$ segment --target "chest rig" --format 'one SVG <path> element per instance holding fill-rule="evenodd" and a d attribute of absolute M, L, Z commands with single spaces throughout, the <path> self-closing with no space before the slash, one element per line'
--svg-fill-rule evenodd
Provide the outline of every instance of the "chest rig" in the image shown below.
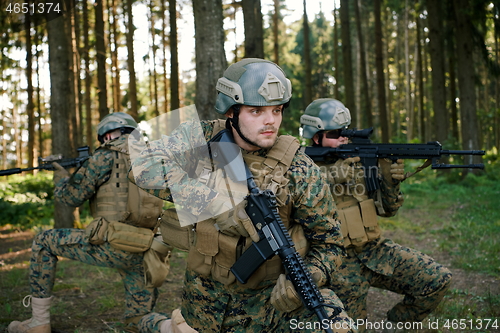
<path fill-rule="evenodd" d="M 290 215 L 292 207 L 292 202 L 287 184 L 289 181 L 285 176 L 292 162 L 299 145 L 298 141 L 292 136 L 280 136 L 275 144 L 265 157 L 244 153 L 243 157 L 252 174 L 257 185 L 261 190 L 270 189 L 276 194 L 279 214 L 284 224 L 287 228 L 300 253 L 304 256 L 307 250 L 307 242 L 303 233 L 302 227 L 297 224 L 295 229 L 290 224 Z M 238 258 L 252 243 L 250 238 L 228 236 L 218 232 L 214 225 L 214 220 L 205 220 L 196 224 L 196 241 L 189 251 L 187 267 L 204 276 L 210 276 L 214 279 L 226 285 L 233 284 L 236 280 L 230 269 Z M 253 289 L 258 288 L 259 283 L 266 280 L 273 280 L 278 278 L 280 274 L 284 272 L 281 260 L 276 256 L 262 264 L 243 287 Z M 224 121 L 217 122 L 213 134 L 223 129 Z M 205 172 L 205 178 L 209 179 L 213 177 Z M 221 183 L 216 180 L 209 180 L 214 184 Z"/>
<path fill-rule="evenodd" d="M 98 191 L 90 200 L 90 205 L 91 213 L 94 218 L 101 217 L 105 218 L 109 222 L 121 222 L 138 227 L 153 229 L 158 225 L 158 218 L 161 214 L 163 204 L 162 200 L 147 193 L 134 184 L 130 182 L 127 177 L 130 167 L 130 163 L 127 140 L 114 140 L 104 144 L 97 149 L 109 149 L 113 155 L 113 165 L 110 178 L 106 183 L 99 187 Z"/>
<path fill-rule="evenodd" d="M 337 209 L 341 223 L 341 229 L 344 239 L 344 246 L 362 247 L 368 242 L 379 238 L 382 233 L 378 224 L 377 210 L 380 214 L 384 213 L 381 197 L 381 191 L 377 189 L 376 196 L 376 200 L 369 197 L 366 188 L 363 166 L 359 163 L 355 163 L 354 179 L 347 184 L 330 184 L 330 189 L 336 203 Z M 345 175 L 349 170 L 341 170 L 346 167 L 340 160 L 332 164 L 327 164 L 317 163 L 322 168 L 326 168 L 327 172 L 332 172 L 331 168 L 336 168 L 334 171 Z"/>

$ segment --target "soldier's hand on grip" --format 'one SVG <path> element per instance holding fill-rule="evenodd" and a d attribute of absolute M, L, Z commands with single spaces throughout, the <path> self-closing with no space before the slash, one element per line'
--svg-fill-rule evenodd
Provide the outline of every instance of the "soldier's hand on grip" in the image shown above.
<path fill-rule="evenodd" d="M 379 165 L 381 173 L 383 177 L 386 181 L 401 181 L 405 179 L 404 164 L 404 159 L 399 159 L 394 163 L 389 159 L 379 159 Z"/>
<path fill-rule="evenodd" d="M 276 285 L 272 291 L 270 301 L 277 311 L 290 312 L 297 309 L 302 306 L 302 302 L 291 281 L 287 279 L 285 274 L 281 274 L 278 279 Z"/>
<path fill-rule="evenodd" d="M 351 157 L 336 163 L 329 171 L 327 175 L 327 180 L 332 184 L 346 184 L 351 182 L 354 178 L 355 166 L 353 165 L 361 160 L 357 155 L 356 157 Z"/>
<path fill-rule="evenodd" d="M 63 178 L 68 177 L 70 176 L 69 172 L 58 163 L 56 162 L 52 162 L 52 166 L 55 168 L 54 175 L 54 182 L 57 183 Z"/>

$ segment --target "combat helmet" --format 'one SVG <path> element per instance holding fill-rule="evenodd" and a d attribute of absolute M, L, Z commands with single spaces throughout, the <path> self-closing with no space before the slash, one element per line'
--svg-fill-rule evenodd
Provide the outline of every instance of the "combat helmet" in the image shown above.
<path fill-rule="evenodd" d="M 235 105 L 264 106 L 269 106 L 286 104 L 290 101 L 292 94 L 291 82 L 286 76 L 283 70 L 273 62 L 257 58 L 246 58 L 228 67 L 224 72 L 223 77 L 219 78 L 216 87 L 218 94 L 216 102 L 216 111 L 220 114 L 226 114 L 231 107 Z"/>
<path fill-rule="evenodd" d="M 339 100 L 328 98 L 324 98 L 322 99 L 318 99 L 309 104 L 300 119 L 300 122 L 303 129 L 302 135 L 304 138 L 311 139 L 318 131 L 331 130 L 346 128 L 351 124 L 351 116 L 348 108 L 346 108 Z"/>
<path fill-rule="evenodd" d="M 137 123 L 133 118 L 133 117 L 126 113 L 122 112 L 115 112 L 109 114 L 105 116 L 97 126 L 97 130 L 98 138 L 99 142 L 103 143 L 103 138 L 106 133 L 120 128 L 124 129 L 124 133 L 125 132 L 129 133 L 139 126 Z"/>

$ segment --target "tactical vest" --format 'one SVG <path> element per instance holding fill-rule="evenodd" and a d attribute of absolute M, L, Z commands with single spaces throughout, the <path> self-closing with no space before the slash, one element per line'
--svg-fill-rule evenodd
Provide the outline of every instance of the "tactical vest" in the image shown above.
<path fill-rule="evenodd" d="M 130 161 L 127 140 L 113 140 L 102 145 L 97 149 L 105 149 L 110 150 L 113 155 L 113 165 L 110 178 L 107 182 L 100 186 L 97 192 L 90 200 L 90 207 L 91 213 L 94 218 L 101 217 L 105 218 L 108 222 L 120 222 L 143 228 L 154 229 L 158 224 L 158 218 L 161 214 L 163 205 L 163 200 L 147 193 L 134 184 L 129 181 L 127 176 L 130 168 Z"/>
<path fill-rule="evenodd" d="M 355 178 L 353 184 L 330 184 L 330 189 L 336 203 L 337 209 L 341 223 L 341 229 L 344 239 L 344 247 L 352 246 L 357 247 L 361 247 L 368 242 L 379 238 L 382 233 L 378 224 L 377 209 L 382 213 L 383 209 L 381 203 L 380 190 L 377 191 L 377 202 L 368 197 L 364 177 L 364 171 L 361 169 L 357 169 Z M 327 164 L 317 163 L 322 168 L 326 167 L 327 173 L 330 168 L 340 166 L 335 164 Z M 342 173 L 346 170 L 335 170 Z"/>
<path fill-rule="evenodd" d="M 285 174 L 290 167 L 295 154 L 299 147 L 299 143 L 293 136 L 279 136 L 276 143 L 265 158 L 248 154 L 243 154 L 243 158 L 254 176 L 255 181 L 261 190 L 270 189 L 276 194 L 279 214 L 284 224 L 288 229 L 299 253 L 304 256 L 307 252 L 307 243 L 301 225 L 292 226 L 289 218 L 292 207 L 289 190 L 287 185 L 289 181 L 285 178 Z M 214 279 L 226 285 L 233 284 L 236 280 L 230 269 L 237 259 L 251 244 L 251 238 L 232 237 L 225 235 L 216 230 L 213 219 L 196 223 L 196 240 L 194 245 L 190 247 L 187 263 L 188 268 L 204 276 L 210 276 Z M 260 266 L 245 285 L 245 288 L 257 288 L 260 282 L 267 280 L 273 280 L 278 278 L 280 274 L 284 273 L 283 266 L 278 256 L 275 256 Z M 219 132 L 223 128 L 223 121 L 217 122 L 213 134 Z"/>

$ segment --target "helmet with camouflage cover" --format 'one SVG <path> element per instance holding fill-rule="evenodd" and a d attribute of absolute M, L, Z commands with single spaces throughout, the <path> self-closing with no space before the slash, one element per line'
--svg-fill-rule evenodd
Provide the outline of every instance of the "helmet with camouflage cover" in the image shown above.
<path fill-rule="evenodd" d="M 98 139 L 102 144 L 103 140 L 103 136 L 107 133 L 116 129 L 123 128 L 124 130 L 129 129 L 127 132 L 130 132 L 137 128 L 138 126 L 137 122 L 133 119 L 133 117 L 126 113 L 122 112 L 115 112 L 105 116 L 97 126 Z"/>
<path fill-rule="evenodd" d="M 269 106 L 286 104 L 290 101 L 292 93 L 291 83 L 281 68 L 273 62 L 257 58 L 246 58 L 228 67 L 224 73 L 223 77 L 218 80 L 216 87 L 218 94 L 216 102 L 216 111 L 220 114 L 226 114 L 231 107 L 235 105 L 264 106 Z"/>
<path fill-rule="evenodd" d="M 305 138 L 310 139 L 319 131 L 340 129 L 343 128 L 347 128 L 351 122 L 351 116 L 348 108 L 345 107 L 340 101 L 329 98 L 325 98 L 321 99 L 318 99 L 309 104 L 300 119 L 303 130 L 302 136 Z"/>

